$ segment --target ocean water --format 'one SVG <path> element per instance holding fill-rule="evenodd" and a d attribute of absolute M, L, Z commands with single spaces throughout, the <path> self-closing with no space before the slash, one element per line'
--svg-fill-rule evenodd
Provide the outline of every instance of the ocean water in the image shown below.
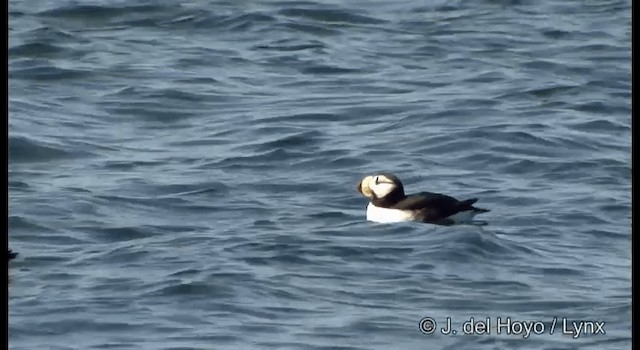
<path fill-rule="evenodd" d="M 9 1 L 9 246 L 20 254 L 9 264 L 9 348 L 16 349 L 631 349 L 631 1 L 601 0 L 362 1 L 13 1 Z M 487 226 L 439 226 L 416 223 L 384 225 L 365 222 L 366 200 L 355 189 L 359 179 L 382 170 L 395 173 L 409 192 L 435 191 L 463 198 L 478 197 Z M 434 334 L 423 334 L 418 323 L 428 317 L 438 323 Z M 569 333 L 580 320 L 590 329 L 575 335 Z M 441 332 L 449 319 L 456 334 Z"/>

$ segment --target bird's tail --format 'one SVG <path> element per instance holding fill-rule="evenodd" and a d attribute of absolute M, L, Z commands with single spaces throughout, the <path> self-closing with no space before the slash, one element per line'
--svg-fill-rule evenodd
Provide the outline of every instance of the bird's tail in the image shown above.
<path fill-rule="evenodd" d="M 478 198 L 470 198 L 472 199 L 468 199 L 461 202 L 461 207 L 465 210 L 473 210 L 473 212 L 478 213 L 483 213 L 488 212 L 491 210 L 476 207 L 472 206 L 478 201 Z"/>

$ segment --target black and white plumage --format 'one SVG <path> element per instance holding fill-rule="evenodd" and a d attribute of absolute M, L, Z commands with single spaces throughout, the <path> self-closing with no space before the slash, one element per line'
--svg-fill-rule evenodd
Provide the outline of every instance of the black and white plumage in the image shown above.
<path fill-rule="evenodd" d="M 445 225 L 449 225 L 472 221 L 475 215 L 490 211 L 472 206 L 479 199 L 475 198 L 464 200 L 458 200 L 450 196 L 437 193 L 423 192 L 412 195 L 405 195 L 404 188 L 401 182 L 395 175 L 387 173 L 381 173 L 377 175 L 367 176 L 358 183 L 357 190 L 371 200 L 367 208 L 367 220 L 382 223 L 387 223 L 409 221 L 415 221 Z"/>

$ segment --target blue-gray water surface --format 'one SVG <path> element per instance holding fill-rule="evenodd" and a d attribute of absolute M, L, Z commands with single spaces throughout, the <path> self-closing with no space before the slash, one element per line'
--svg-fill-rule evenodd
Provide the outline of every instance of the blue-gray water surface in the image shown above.
<path fill-rule="evenodd" d="M 9 268 L 9 347 L 13 349 L 631 349 L 631 0 L 342 1 L 18 1 L 9 2 L 9 246 L 19 253 Z M 375 224 L 365 221 L 366 199 L 355 190 L 361 177 L 383 170 L 393 172 L 404 182 L 407 192 L 435 191 L 463 198 L 478 197 L 486 225 Z M 473 320 L 490 320 L 487 334 L 464 334 Z M 421 332 L 418 322 L 428 316 L 438 323 L 434 335 Z M 586 321 L 587 331 L 569 335 L 577 321 Z M 441 332 L 449 319 L 456 334 Z M 528 334 L 520 328 L 524 323 L 536 327 Z"/>

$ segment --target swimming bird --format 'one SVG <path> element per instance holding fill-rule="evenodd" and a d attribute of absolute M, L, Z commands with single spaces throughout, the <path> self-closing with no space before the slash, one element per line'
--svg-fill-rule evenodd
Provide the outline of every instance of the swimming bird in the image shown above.
<path fill-rule="evenodd" d="M 18 254 L 19 253 L 12 252 L 12 250 L 10 249 L 8 249 L 8 261 L 9 261 L 15 258 Z"/>
<path fill-rule="evenodd" d="M 444 225 L 449 225 L 472 222 L 474 215 L 490 211 L 472 206 L 479 199 L 473 198 L 460 201 L 452 197 L 443 194 L 428 192 L 422 192 L 411 195 L 405 195 L 403 184 L 395 175 L 388 173 L 381 173 L 376 175 L 366 176 L 357 184 L 357 190 L 366 197 L 370 198 L 366 213 L 367 220 L 380 223 L 389 223 L 409 221 L 414 221 Z"/>

